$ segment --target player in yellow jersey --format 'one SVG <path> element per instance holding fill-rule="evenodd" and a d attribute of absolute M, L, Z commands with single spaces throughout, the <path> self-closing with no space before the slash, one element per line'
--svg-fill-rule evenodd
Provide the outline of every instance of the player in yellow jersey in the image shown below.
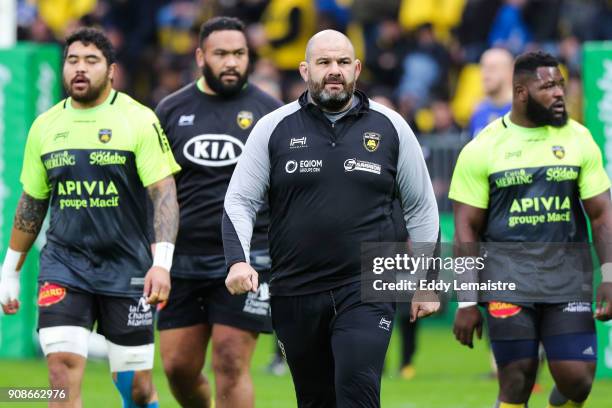
<path fill-rule="evenodd" d="M 87 357 L 88 337 L 96 322 L 98 331 L 106 337 L 111 373 L 126 407 L 158 407 L 157 396 L 152 381 L 154 350 L 153 320 L 154 304 L 167 300 L 170 288 L 169 274 L 178 226 L 178 207 L 173 173 L 180 169 L 169 150 L 169 145 L 154 113 L 124 94 L 111 88 L 115 71 L 114 54 L 110 41 L 98 30 L 83 28 L 67 38 L 64 56 L 63 79 L 69 97 L 38 117 L 31 127 L 26 144 L 21 180 L 23 192 L 17 208 L 9 246 L 2 268 L 0 284 L 0 302 L 6 314 L 17 313 L 19 306 L 19 269 L 39 232 L 49 207 L 50 223 L 46 236 L 47 242 L 41 253 L 39 280 L 39 339 L 48 364 L 50 387 L 66 389 L 68 400 L 52 402 L 50 406 L 82 406 L 80 390 Z M 147 194 L 152 204 L 153 220 L 147 218 Z"/>
<path fill-rule="evenodd" d="M 517 293 L 479 292 L 477 300 L 484 306 L 493 350 L 499 369 L 499 393 L 496 408 L 525 407 L 534 383 L 538 365 L 538 346 L 542 342 L 556 386 L 549 397 L 549 407 L 582 407 L 590 392 L 595 372 L 597 352 L 594 319 L 609 320 L 612 316 L 612 207 L 610 199 L 610 182 L 603 168 L 601 154 L 588 130 L 567 117 L 564 98 L 564 80 L 554 57 L 538 52 L 523 54 L 515 60 L 513 76 L 513 99 L 511 112 L 490 124 L 461 151 L 453 176 L 449 196 L 454 201 L 456 254 L 460 256 L 479 256 L 478 243 L 489 249 L 498 244 L 520 246 L 521 250 L 505 257 L 496 252 L 488 252 L 487 267 L 475 277 L 482 283 L 486 277 L 496 276 L 514 282 L 517 288 Z M 453 330 L 458 341 L 471 347 L 474 331 L 481 332 L 483 318 L 475 302 L 460 302 Z M 574 247 L 588 244 L 587 216 L 591 223 L 593 238 L 602 266 L 603 283 L 598 287 L 596 309 L 593 315 L 591 303 L 592 291 L 590 251 L 577 252 Z"/>

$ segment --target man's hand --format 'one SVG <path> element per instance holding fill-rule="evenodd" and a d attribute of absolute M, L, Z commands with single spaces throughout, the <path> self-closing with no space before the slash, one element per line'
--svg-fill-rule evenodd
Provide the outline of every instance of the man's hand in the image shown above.
<path fill-rule="evenodd" d="M 148 304 L 152 304 L 152 305 L 166 301 L 169 295 L 171 286 L 170 275 L 169 271 L 159 266 L 152 266 L 147 273 L 145 277 L 143 296 L 146 298 Z"/>
<path fill-rule="evenodd" d="M 419 318 L 423 318 L 435 313 L 439 310 L 440 306 L 439 298 L 435 292 L 431 291 L 419 291 L 414 294 L 411 305 L 410 322 L 415 322 Z"/>
<path fill-rule="evenodd" d="M 0 279 L 0 303 L 5 314 L 15 314 L 18 310 L 20 305 L 18 300 L 20 291 L 19 272 L 6 273 L 4 270 Z"/>
<path fill-rule="evenodd" d="M 477 306 L 470 306 L 468 307 L 458 309 L 455 318 L 453 332 L 457 340 L 463 345 L 473 348 L 473 339 L 474 331 L 477 330 L 477 336 L 480 340 L 482 337 L 483 318 Z"/>
<path fill-rule="evenodd" d="M 602 282 L 598 288 L 596 294 L 596 308 L 594 316 L 597 319 L 601 321 L 606 321 L 612 319 L 612 282 Z"/>
<path fill-rule="evenodd" d="M 245 262 L 239 262 L 231 265 L 227 278 L 226 276 L 225 284 L 229 292 L 233 295 L 239 295 L 249 291 L 256 292 L 258 288 L 258 274 L 250 265 Z"/>

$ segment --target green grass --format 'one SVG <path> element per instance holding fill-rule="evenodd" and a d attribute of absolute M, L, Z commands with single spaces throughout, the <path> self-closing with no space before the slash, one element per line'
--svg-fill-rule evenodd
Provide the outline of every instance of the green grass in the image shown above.
<path fill-rule="evenodd" d="M 496 399 L 497 383 L 485 376 L 489 369 L 489 358 L 487 346 L 482 341 L 472 350 L 459 346 L 453 338 L 449 328 L 430 323 L 420 330 L 417 356 L 415 362 L 417 374 L 413 381 L 405 381 L 397 377 L 399 355 L 398 338 L 395 334 L 387 358 L 387 363 L 382 388 L 382 407 L 389 408 L 492 408 Z M 259 341 L 252 368 L 256 395 L 256 407 L 261 408 L 288 408 L 296 406 L 290 375 L 278 377 L 267 374 L 264 368 L 272 356 L 272 337 L 263 335 Z M 106 362 L 88 362 L 83 387 L 84 407 L 121 407 L 121 402 L 110 378 Z M 2 360 L 0 364 L 0 386 L 46 387 L 46 368 L 43 360 Z M 596 380 L 587 408 L 612 407 L 612 380 Z M 158 388 L 161 407 L 178 407 L 171 395 L 161 368 L 159 356 L 156 357 L 154 382 Z M 530 402 L 530 408 L 546 408 L 546 397 L 552 386 L 551 377 L 544 369 L 539 378 L 544 391 L 533 395 Z M 44 404 L 25 403 L 5 404 L 0 405 L 9 407 L 44 406 Z M 208 364 L 205 370 L 210 377 L 210 369 Z"/>

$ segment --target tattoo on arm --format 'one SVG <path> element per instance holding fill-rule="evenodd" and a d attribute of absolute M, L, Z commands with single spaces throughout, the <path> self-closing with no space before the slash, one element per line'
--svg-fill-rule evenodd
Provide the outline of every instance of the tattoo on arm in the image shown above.
<path fill-rule="evenodd" d="M 170 176 L 148 187 L 148 193 L 153 205 L 154 217 L 154 224 L 155 242 L 166 242 L 175 243 L 179 221 L 179 210 L 176 195 L 176 188 L 173 176 Z"/>
<path fill-rule="evenodd" d="M 40 231 L 43 222 L 47 212 L 49 199 L 38 200 L 30 196 L 24 192 L 19 201 L 14 219 L 14 228 L 28 234 L 37 235 Z"/>

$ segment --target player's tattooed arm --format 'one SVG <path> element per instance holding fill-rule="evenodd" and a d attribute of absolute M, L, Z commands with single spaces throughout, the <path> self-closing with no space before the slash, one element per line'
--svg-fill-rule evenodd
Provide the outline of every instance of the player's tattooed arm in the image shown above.
<path fill-rule="evenodd" d="M 30 248 L 41 230 L 44 219 L 48 209 L 49 199 L 37 199 L 24 192 L 20 199 L 16 210 L 11 237 L 10 247 L 20 252 L 27 252 Z"/>
<path fill-rule="evenodd" d="M 165 242 L 174 243 L 177 235 L 179 222 L 179 209 L 176 194 L 176 188 L 175 181 L 173 176 L 169 176 L 153 184 L 148 187 L 148 193 L 153 205 L 153 209 L 154 213 L 153 217 L 155 242 Z"/>

